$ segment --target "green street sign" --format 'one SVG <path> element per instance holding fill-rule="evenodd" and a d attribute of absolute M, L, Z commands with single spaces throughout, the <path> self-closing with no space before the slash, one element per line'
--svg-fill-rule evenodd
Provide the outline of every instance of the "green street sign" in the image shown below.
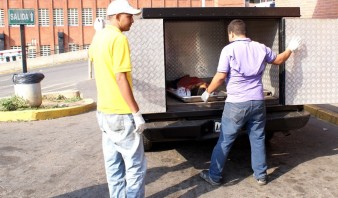
<path fill-rule="evenodd" d="M 8 12 L 9 25 L 34 25 L 35 21 L 34 13 L 34 9 L 9 9 Z"/>

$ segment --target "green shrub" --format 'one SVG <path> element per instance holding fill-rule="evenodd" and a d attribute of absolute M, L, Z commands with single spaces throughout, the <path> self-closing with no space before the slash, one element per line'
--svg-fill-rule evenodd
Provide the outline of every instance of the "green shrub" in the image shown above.
<path fill-rule="evenodd" d="M 29 105 L 23 98 L 16 96 L 11 96 L 13 97 L 5 98 L 0 99 L 0 111 L 14 111 L 19 109 L 28 108 L 29 106 Z"/>

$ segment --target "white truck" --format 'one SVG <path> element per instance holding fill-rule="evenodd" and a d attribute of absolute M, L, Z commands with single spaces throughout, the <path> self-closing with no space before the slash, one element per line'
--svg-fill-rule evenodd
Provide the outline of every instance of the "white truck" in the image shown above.
<path fill-rule="evenodd" d="M 336 35 L 338 31 L 338 19 L 300 19 L 300 9 L 296 7 L 268 8 L 236 7 L 221 7 L 216 8 L 143 8 L 141 19 L 136 19 L 130 31 L 126 33 L 130 43 L 132 56 L 134 93 L 147 124 L 147 128 L 144 132 L 144 140 L 145 150 L 151 149 L 152 143 L 156 142 L 186 140 L 199 140 L 217 137 L 226 94 L 226 89 L 221 89 L 213 98 L 213 102 L 203 103 L 198 95 L 183 96 L 177 93 L 173 85 L 177 80 L 186 75 L 209 82 L 216 72 L 219 56 L 223 47 L 228 44 L 227 33 L 227 26 L 231 20 L 238 18 L 242 19 L 246 22 L 248 30 L 247 36 L 253 40 L 263 43 L 271 48 L 277 53 L 282 52 L 292 36 L 300 36 L 302 40 L 302 46 L 289 59 L 285 64 L 280 66 L 268 65 L 263 76 L 263 82 L 266 96 L 267 116 L 266 132 L 268 140 L 275 131 L 287 131 L 301 128 L 308 122 L 310 114 L 304 110 L 303 104 L 330 103 L 338 103 L 338 62 L 337 57 L 338 39 Z"/>

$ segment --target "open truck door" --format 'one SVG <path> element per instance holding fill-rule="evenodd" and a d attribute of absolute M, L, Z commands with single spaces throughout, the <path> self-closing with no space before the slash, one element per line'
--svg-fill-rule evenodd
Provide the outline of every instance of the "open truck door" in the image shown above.
<path fill-rule="evenodd" d="M 293 36 L 298 36 L 302 38 L 302 43 L 300 47 L 288 60 L 285 64 L 285 68 L 284 72 L 285 78 L 285 104 L 288 105 L 311 104 L 317 104 L 338 103 L 338 39 L 337 35 L 338 29 L 338 19 L 311 19 L 289 18 L 284 18 L 285 32 L 285 45 L 287 45 Z"/>

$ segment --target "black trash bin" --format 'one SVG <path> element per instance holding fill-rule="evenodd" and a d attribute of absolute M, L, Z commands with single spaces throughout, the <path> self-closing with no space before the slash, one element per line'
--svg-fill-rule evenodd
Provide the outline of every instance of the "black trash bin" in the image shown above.
<path fill-rule="evenodd" d="M 41 86 L 40 82 L 44 79 L 44 75 L 41 73 L 35 72 L 37 73 L 28 73 L 14 74 L 12 78 L 14 85 L 15 95 L 21 97 L 27 101 L 31 107 L 38 107 L 41 105 L 42 101 Z"/>

